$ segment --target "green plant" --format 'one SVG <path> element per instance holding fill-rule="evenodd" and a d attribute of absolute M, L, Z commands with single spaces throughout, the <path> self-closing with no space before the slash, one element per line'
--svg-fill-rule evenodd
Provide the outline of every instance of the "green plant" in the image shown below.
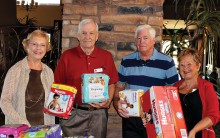
<path fill-rule="evenodd" d="M 220 86 L 217 82 L 218 77 L 213 70 L 214 67 L 217 67 L 216 60 L 218 59 L 216 55 L 219 55 L 218 50 L 218 40 L 220 37 L 220 11 L 217 11 L 215 7 L 215 2 L 218 2 L 218 0 L 186 0 L 185 3 L 191 1 L 189 10 L 189 14 L 187 16 L 186 20 L 184 20 L 185 24 L 185 28 L 170 30 L 168 30 L 164 25 L 164 29 L 168 37 L 168 40 L 171 41 L 170 45 L 165 49 L 165 53 L 171 56 L 173 56 L 173 52 L 177 50 L 177 57 L 179 52 L 183 49 L 187 47 L 192 47 L 196 48 L 200 50 L 200 53 L 205 53 L 202 58 L 203 62 L 202 69 L 200 75 L 202 77 L 206 79 L 212 83 L 215 89 L 218 96 L 219 102 L 220 100 Z M 216 137 L 220 137 L 220 123 L 218 123 L 214 128 L 216 133 Z M 208 56 L 209 58 L 211 53 L 213 54 L 213 60 L 215 60 L 211 64 L 206 62 Z M 174 0 L 175 5 L 177 10 L 179 0 Z M 206 65 L 209 68 L 211 65 L 211 72 L 213 73 L 209 73 L 206 69 Z M 189 28 L 193 26 L 194 30 Z M 186 43 L 185 39 L 189 41 Z M 175 23 L 178 24 L 179 20 Z M 188 11 L 185 8 L 184 11 Z M 184 6 L 187 7 L 189 6 Z"/>
<path fill-rule="evenodd" d="M 171 45 L 175 45 L 177 50 L 178 49 L 184 48 L 184 42 L 182 38 L 184 37 L 189 40 L 188 48 L 189 47 L 193 47 L 198 48 L 200 45 L 202 49 L 206 48 L 209 44 L 210 39 L 214 42 L 220 37 L 220 29 L 219 31 L 220 25 L 220 11 L 217 11 L 215 7 L 215 2 L 217 1 L 211 0 L 191 0 L 190 7 L 186 9 L 187 5 L 183 11 L 189 11 L 189 13 L 184 21 L 185 24 L 185 28 L 177 29 L 175 29 L 171 31 L 167 29 L 165 25 L 164 24 L 165 33 L 172 37 L 169 39 L 172 41 Z M 178 7 L 178 4 L 179 0 L 174 0 L 175 5 Z M 171 54 L 169 53 L 173 51 L 172 49 L 175 47 L 171 47 L 171 51 L 167 51 L 167 54 Z M 201 44 L 198 43 L 199 40 L 203 40 Z M 174 27 L 178 24 L 179 21 L 177 21 Z M 189 0 L 185 0 L 187 1 L 184 3 L 189 3 Z M 194 28 L 195 29 L 190 29 L 190 28 Z"/>
<path fill-rule="evenodd" d="M 175 29 L 176 25 L 180 22 L 177 20 L 173 30 L 168 30 L 164 24 L 164 31 L 166 35 L 164 38 L 164 44 L 166 41 L 170 41 L 170 44 L 166 47 L 164 52 L 169 55 L 173 57 L 174 50 L 176 52 L 176 56 L 185 48 L 190 47 L 198 49 L 201 55 L 202 62 L 201 75 L 211 82 L 212 82 L 215 88 L 220 100 L 220 87 L 217 83 L 217 76 L 211 76 L 210 72 L 214 72 L 214 68 L 217 67 L 217 55 L 218 43 L 220 36 L 220 11 L 216 11 L 216 3 L 218 3 L 218 0 L 185 0 L 185 7 L 183 11 L 187 11 L 186 17 L 184 21 L 186 27 L 179 29 Z M 177 10 L 180 0 L 173 0 Z M 184 17 L 180 18 L 181 19 Z M 210 60 L 211 57 L 211 62 Z"/>

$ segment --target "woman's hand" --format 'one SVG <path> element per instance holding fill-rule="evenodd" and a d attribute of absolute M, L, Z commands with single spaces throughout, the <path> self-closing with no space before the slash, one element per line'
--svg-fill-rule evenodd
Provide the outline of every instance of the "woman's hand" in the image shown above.
<path fill-rule="evenodd" d="M 193 128 L 189 133 L 189 134 L 188 138 L 195 138 L 196 133 L 197 132 L 193 131 Z"/>

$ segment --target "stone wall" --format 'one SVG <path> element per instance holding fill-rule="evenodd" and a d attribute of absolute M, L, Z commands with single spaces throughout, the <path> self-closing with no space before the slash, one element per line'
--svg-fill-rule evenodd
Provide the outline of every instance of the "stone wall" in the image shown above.
<path fill-rule="evenodd" d="M 116 67 L 118 68 L 122 58 L 128 54 L 134 52 L 136 49 L 134 42 L 134 32 L 137 25 L 143 24 L 147 24 L 151 25 L 156 29 L 157 35 L 157 41 L 160 42 L 161 40 L 163 20 L 163 6 L 164 0 L 62 0 L 63 8 L 63 23 L 62 46 L 63 50 L 64 50 L 78 46 L 78 41 L 76 37 L 78 23 L 83 19 L 88 18 L 92 18 L 98 22 L 99 26 L 99 38 L 97 42 L 97 46 L 107 50 L 111 52 L 115 61 Z M 120 118 L 115 111 L 112 106 L 109 111 L 110 115 L 109 119 L 110 125 L 119 129 L 120 122 Z M 113 138 L 121 137 L 117 134 L 110 134 L 109 132 L 108 137 L 115 137 Z"/>

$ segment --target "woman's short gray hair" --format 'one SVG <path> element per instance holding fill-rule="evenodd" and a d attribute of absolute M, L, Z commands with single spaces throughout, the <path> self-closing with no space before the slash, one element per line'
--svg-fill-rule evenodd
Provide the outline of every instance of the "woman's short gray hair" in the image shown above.
<path fill-rule="evenodd" d="M 135 35 L 135 40 L 137 38 L 137 34 L 141 31 L 145 29 L 149 31 L 151 37 L 154 38 L 156 37 L 156 31 L 152 26 L 148 25 L 144 24 L 146 25 L 140 25 L 136 28 Z"/>
<path fill-rule="evenodd" d="M 98 24 L 92 19 L 85 19 L 81 21 L 78 26 L 78 34 L 80 32 L 83 25 L 90 23 L 94 23 L 96 26 L 96 30 L 98 33 Z"/>
<path fill-rule="evenodd" d="M 25 51 L 26 51 L 26 49 L 31 38 L 32 39 L 34 37 L 41 37 L 45 38 L 47 43 L 46 44 L 47 47 L 46 50 L 49 51 L 51 50 L 51 47 L 49 34 L 44 31 L 40 30 L 34 30 L 34 31 L 28 34 L 27 38 L 23 39 L 22 43 Z"/>

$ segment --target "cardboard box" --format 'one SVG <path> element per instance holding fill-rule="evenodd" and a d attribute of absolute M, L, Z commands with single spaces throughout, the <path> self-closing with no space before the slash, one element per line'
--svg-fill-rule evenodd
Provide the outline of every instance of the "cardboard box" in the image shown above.
<path fill-rule="evenodd" d="M 151 113 L 152 115 L 153 120 L 153 124 L 149 123 L 147 123 L 146 129 L 148 136 L 148 137 L 168 138 L 176 138 L 175 130 L 174 129 L 174 125 L 171 116 L 169 107 L 169 103 L 165 87 L 159 87 L 153 86 L 141 97 L 142 101 L 142 107 L 144 112 Z"/>
<path fill-rule="evenodd" d="M 54 115 L 58 117 L 62 117 L 63 118 L 68 119 L 69 115 L 69 113 L 73 108 L 74 99 L 77 92 L 77 89 L 75 87 L 61 84 L 57 84 L 56 83 L 52 84 L 50 92 L 46 102 L 45 103 L 44 108 L 44 112 L 49 114 Z"/>
<path fill-rule="evenodd" d="M 19 137 L 19 133 L 21 133 L 21 132 L 26 130 L 27 128 L 28 130 L 28 125 L 24 124 L 5 124 L 7 125 L 0 126 L 0 138 L 8 138 L 9 136 L 13 136 L 13 138 L 17 138 Z"/>
<path fill-rule="evenodd" d="M 128 90 L 124 90 L 119 92 L 119 96 L 120 100 L 126 101 L 126 104 L 123 104 L 122 107 L 128 110 L 129 114 L 129 116 L 138 117 L 140 117 L 142 113 L 140 98 L 144 93 L 144 91 L 140 89 L 138 90 L 126 89 Z"/>
<path fill-rule="evenodd" d="M 175 129 L 176 135 L 177 138 L 187 138 L 187 130 L 185 122 L 183 113 L 180 100 L 179 97 L 178 89 L 175 87 L 167 87 L 169 86 L 166 87 L 167 95 L 169 100 L 169 104 L 171 111 L 171 113 Z"/>
<path fill-rule="evenodd" d="M 141 98 L 143 112 L 149 113 L 153 119 L 146 125 L 146 129 L 148 136 L 148 137 L 152 137 L 175 138 L 187 138 L 186 126 L 179 98 L 178 91 L 176 87 L 164 86 L 152 86 Z"/>
<path fill-rule="evenodd" d="M 82 102 L 85 103 L 98 102 L 102 102 L 102 99 L 109 99 L 108 90 L 108 88 L 109 76 L 104 74 L 83 74 L 82 77 Z"/>

